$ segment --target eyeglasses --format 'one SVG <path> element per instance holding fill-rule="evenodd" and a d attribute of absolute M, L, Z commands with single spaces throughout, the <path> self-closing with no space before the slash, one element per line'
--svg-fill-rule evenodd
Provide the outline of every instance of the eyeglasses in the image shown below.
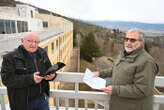
<path fill-rule="evenodd" d="M 130 41 L 131 43 L 135 43 L 137 41 L 142 41 L 139 39 L 129 38 L 125 37 L 124 40 L 126 42 Z"/>
<path fill-rule="evenodd" d="M 41 41 L 32 40 L 24 39 L 25 40 L 29 42 L 29 43 L 33 43 L 37 44 Z"/>

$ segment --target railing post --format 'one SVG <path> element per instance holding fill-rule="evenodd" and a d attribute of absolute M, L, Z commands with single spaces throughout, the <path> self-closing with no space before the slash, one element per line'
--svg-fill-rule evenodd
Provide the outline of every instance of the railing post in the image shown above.
<path fill-rule="evenodd" d="M 155 103 L 153 107 L 154 109 L 152 110 L 159 110 L 159 104 Z"/>
<path fill-rule="evenodd" d="M 75 110 L 78 110 L 78 99 L 75 99 Z"/>
<path fill-rule="evenodd" d="M 77 82 L 75 82 L 75 95 L 78 96 L 79 87 L 79 83 Z M 79 99 L 75 98 L 75 110 L 78 110 L 78 100 Z"/>
<path fill-rule="evenodd" d="M 95 110 L 99 109 L 98 108 L 98 106 L 97 101 L 94 101 L 94 103 L 95 107 L 94 105 Z"/>
<path fill-rule="evenodd" d="M 65 110 L 68 110 L 69 104 L 69 99 L 67 97 L 65 100 Z"/>
<path fill-rule="evenodd" d="M 88 99 L 87 101 L 85 98 L 84 103 L 85 110 L 88 110 Z"/>
<path fill-rule="evenodd" d="M 1 108 L 2 110 L 6 110 L 4 98 L 4 95 L 2 93 L 0 96 Z"/>
<path fill-rule="evenodd" d="M 56 96 L 55 101 L 56 110 L 59 110 L 59 98 L 57 97 Z"/>
<path fill-rule="evenodd" d="M 104 104 L 104 110 L 109 110 L 109 101 L 106 101 Z"/>

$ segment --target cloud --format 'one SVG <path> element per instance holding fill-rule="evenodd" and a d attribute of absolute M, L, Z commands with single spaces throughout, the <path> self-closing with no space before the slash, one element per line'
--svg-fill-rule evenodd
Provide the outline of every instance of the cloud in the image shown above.
<path fill-rule="evenodd" d="M 76 18 L 76 17 L 79 18 L 86 17 L 88 14 L 89 16 L 89 14 L 91 10 L 91 5 L 90 7 L 91 3 L 90 0 L 81 0 L 83 1 L 75 0 L 38 0 L 38 2 L 35 1 L 37 0 L 31 0 L 31 4 L 32 3 L 36 6 L 40 6 L 42 8 L 47 9 L 56 13 L 61 14 L 65 16 L 70 16 Z"/>

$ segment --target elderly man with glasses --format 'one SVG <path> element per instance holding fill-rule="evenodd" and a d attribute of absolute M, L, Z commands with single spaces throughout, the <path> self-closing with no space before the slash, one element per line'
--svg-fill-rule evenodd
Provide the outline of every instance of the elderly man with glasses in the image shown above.
<path fill-rule="evenodd" d="M 112 78 L 111 84 L 106 87 L 107 88 L 102 88 L 103 91 L 108 94 L 111 95 L 110 106 L 110 110 L 153 110 L 153 92 L 155 75 L 158 73 L 158 67 L 154 60 L 144 49 L 144 33 L 137 29 L 131 29 L 126 33 L 126 37 L 124 39 L 124 49 L 113 64 L 114 65 L 110 68 L 102 70 L 93 73 L 94 77 L 99 76 L 103 78 L 109 77 L 113 77 Z"/>
<path fill-rule="evenodd" d="M 43 77 L 42 78 L 39 74 L 45 73 L 51 65 L 50 61 L 47 55 L 46 51 L 39 47 L 38 48 L 39 40 L 38 36 L 34 33 L 27 33 L 21 40 L 22 44 L 15 50 L 3 56 L 3 60 L 2 64 L 1 73 L 2 81 L 5 86 L 7 86 L 8 96 L 11 110 L 49 110 L 49 106 L 47 100 L 45 100 L 45 96 L 49 96 L 49 81 L 53 80 L 56 76 L 56 74 L 52 73 Z"/>

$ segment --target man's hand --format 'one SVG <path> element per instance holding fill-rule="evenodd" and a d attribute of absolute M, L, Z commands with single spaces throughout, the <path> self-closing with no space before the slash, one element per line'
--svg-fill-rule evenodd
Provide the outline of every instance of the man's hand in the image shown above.
<path fill-rule="evenodd" d="M 100 89 L 102 90 L 106 93 L 112 95 L 112 85 L 110 85 L 105 88 Z"/>
<path fill-rule="evenodd" d="M 33 75 L 35 83 L 40 83 L 44 77 L 39 76 L 40 72 L 35 72 Z"/>
<path fill-rule="evenodd" d="M 45 80 L 50 80 L 54 78 L 55 76 L 55 74 L 53 73 L 50 74 L 45 76 L 44 77 Z"/>
<path fill-rule="evenodd" d="M 93 72 L 93 77 L 98 77 L 99 76 L 99 72 Z"/>

